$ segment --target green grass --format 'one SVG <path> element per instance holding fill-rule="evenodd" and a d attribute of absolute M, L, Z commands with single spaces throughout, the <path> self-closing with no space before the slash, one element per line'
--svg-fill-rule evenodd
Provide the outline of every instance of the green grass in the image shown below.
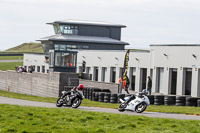
<path fill-rule="evenodd" d="M 0 56 L 0 60 L 23 60 L 23 56 Z"/>
<path fill-rule="evenodd" d="M 15 67 L 16 65 L 21 66 L 23 65 L 23 62 L 0 62 L 0 70 L 6 71 L 7 70 L 15 70 Z"/>
<path fill-rule="evenodd" d="M 196 107 L 182 106 L 166 106 L 162 105 L 162 106 L 151 105 L 147 107 L 146 111 L 153 112 L 161 112 L 172 113 L 185 114 L 196 115 L 200 115 L 200 107 Z M 0 91 L 0 96 L 15 98 L 20 99 L 35 101 L 45 102 L 54 103 L 56 102 L 57 98 L 43 97 L 33 96 L 21 94 L 13 93 L 5 91 Z M 112 108 L 117 109 L 119 105 L 119 104 L 104 103 L 91 101 L 86 99 L 85 98 L 82 102 L 81 106 L 96 107 L 108 108 Z"/>
<path fill-rule="evenodd" d="M 47 132 L 56 133 L 58 132 L 63 133 L 67 132 L 72 133 L 102 133 L 106 132 L 119 133 L 163 133 L 172 133 L 176 132 L 187 133 L 191 132 L 192 133 L 199 133 L 200 129 L 200 121 L 194 120 L 180 120 L 172 119 L 152 118 L 141 116 L 135 116 L 115 114 L 104 113 L 84 111 L 74 109 L 58 108 L 51 108 L 31 107 L 12 105 L 1 104 L 0 107 L 0 132 L 17 132 L 21 133 L 36 132 L 40 133 Z"/>
<path fill-rule="evenodd" d="M 34 53 L 44 53 L 42 47 L 43 46 L 39 43 L 24 43 L 20 45 L 9 49 L 3 52 L 6 53 L 31 53 L 29 52 Z"/>

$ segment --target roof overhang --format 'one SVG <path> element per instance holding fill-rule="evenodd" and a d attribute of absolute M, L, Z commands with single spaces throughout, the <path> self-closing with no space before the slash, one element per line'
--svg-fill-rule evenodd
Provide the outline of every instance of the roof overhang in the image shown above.
<path fill-rule="evenodd" d="M 85 36 L 71 35 L 67 35 L 57 34 L 59 35 L 55 35 L 47 37 L 42 38 L 36 41 L 58 41 L 73 42 L 79 42 L 90 43 L 94 43 L 109 44 L 124 45 L 129 45 L 128 43 L 124 42 L 114 39 L 106 37 L 99 37 Z"/>
<path fill-rule="evenodd" d="M 84 25 L 95 26 L 99 26 L 114 27 L 124 28 L 127 26 L 119 24 L 114 24 L 105 22 L 101 22 L 89 21 L 73 20 L 64 20 L 62 21 L 56 21 L 48 23 L 45 24 L 52 24 L 50 25 L 57 24 L 62 24 L 77 25 Z"/>

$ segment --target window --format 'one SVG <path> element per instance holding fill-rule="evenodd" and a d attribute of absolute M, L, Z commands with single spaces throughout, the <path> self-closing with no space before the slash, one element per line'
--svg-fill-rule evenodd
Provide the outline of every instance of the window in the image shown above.
<path fill-rule="evenodd" d="M 78 33 L 78 26 L 66 25 L 60 25 L 60 29 L 61 33 L 66 34 L 72 34 L 77 35 Z"/>
<path fill-rule="evenodd" d="M 40 66 L 37 66 L 37 72 L 40 72 Z"/>
<path fill-rule="evenodd" d="M 89 46 L 87 45 L 83 45 L 83 49 L 89 49 Z"/>
<path fill-rule="evenodd" d="M 72 49 L 77 49 L 77 45 L 72 45 Z"/>
<path fill-rule="evenodd" d="M 60 45 L 60 51 L 66 51 L 66 45 Z"/>
<path fill-rule="evenodd" d="M 89 45 L 75 44 L 54 44 L 54 47 L 56 51 L 65 51 L 75 49 L 89 49 Z"/>
<path fill-rule="evenodd" d="M 42 66 L 42 72 L 45 73 L 45 66 Z"/>
<path fill-rule="evenodd" d="M 58 44 L 55 44 L 54 46 L 55 50 L 60 50 L 60 49 Z"/>
<path fill-rule="evenodd" d="M 86 73 L 89 74 L 90 72 L 90 67 L 86 67 Z"/>
<path fill-rule="evenodd" d="M 62 53 L 55 53 L 55 66 L 61 66 L 61 61 Z"/>
<path fill-rule="evenodd" d="M 53 26 L 54 28 L 55 34 L 57 34 L 61 33 L 60 29 L 58 24 L 54 24 Z"/>
<path fill-rule="evenodd" d="M 76 59 L 76 54 L 72 53 L 68 53 L 60 52 L 58 54 L 58 51 L 55 55 L 55 66 L 68 67 L 75 67 L 76 61 L 75 63 Z"/>
<path fill-rule="evenodd" d="M 31 66 L 33 67 L 33 71 L 35 71 L 35 65 Z"/>
<path fill-rule="evenodd" d="M 49 62 L 49 66 L 54 66 L 54 51 L 50 51 L 49 54 L 50 52 L 49 57 L 50 55 Z"/>

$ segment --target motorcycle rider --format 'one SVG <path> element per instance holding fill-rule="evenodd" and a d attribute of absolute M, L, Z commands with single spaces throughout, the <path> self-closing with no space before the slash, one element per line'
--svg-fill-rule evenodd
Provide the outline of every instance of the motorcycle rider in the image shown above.
<path fill-rule="evenodd" d="M 72 88 L 74 89 L 72 90 L 83 91 L 84 86 L 82 84 L 78 84 L 80 85 L 76 88 L 76 87 Z"/>
<path fill-rule="evenodd" d="M 84 99 L 83 90 L 84 86 L 82 84 L 78 84 L 80 85 L 76 88 L 75 86 L 71 91 L 71 92 L 76 91 L 78 91 L 82 96 Z"/>
<path fill-rule="evenodd" d="M 147 95 L 148 93 L 146 89 L 145 89 L 143 90 L 141 91 L 143 92 L 139 92 L 138 95 L 138 96 Z M 132 100 L 136 98 L 134 94 L 132 94 L 129 99 L 125 102 L 127 104 Z"/>

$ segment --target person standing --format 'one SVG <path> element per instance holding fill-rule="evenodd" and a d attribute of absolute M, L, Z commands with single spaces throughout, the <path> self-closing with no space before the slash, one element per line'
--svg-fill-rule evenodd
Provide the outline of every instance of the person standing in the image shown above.
<path fill-rule="evenodd" d="M 119 86 L 118 87 L 118 92 L 123 94 L 127 94 L 126 93 L 125 89 L 126 81 L 121 78 L 123 77 L 120 77 L 118 81 Z"/>
<path fill-rule="evenodd" d="M 149 93 L 150 96 L 151 94 L 152 84 L 152 80 L 150 76 L 148 76 L 148 83 L 147 90 Z"/>
<path fill-rule="evenodd" d="M 128 95 L 129 93 L 128 89 L 130 84 L 130 81 L 127 75 L 126 78 L 125 90 L 127 93 Z"/>

